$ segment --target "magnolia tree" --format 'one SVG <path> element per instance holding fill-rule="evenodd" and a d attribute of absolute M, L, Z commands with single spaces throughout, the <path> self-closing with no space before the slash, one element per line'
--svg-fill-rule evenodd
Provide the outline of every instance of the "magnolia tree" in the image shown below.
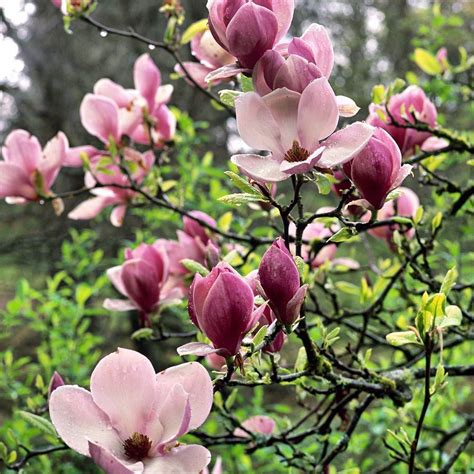
<path fill-rule="evenodd" d="M 161 42 L 137 32 L 99 23 L 93 16 L 98 3 L 91 0 L 54 0 L 69 33 L 78 20 L 106 35 L 126 36 L 174 57 L 177 87 L 195 87 L 227 118 L 235 117 L 241 153 L 231 156 L 229 165 L 212 165 L 212 156 L 197 157 L 192 150 L 206 132 L 172 105 L 173 86 L 162 84 L 158 56 L 148 51 L 137 58 L 132 72 L 134 88 L 128 89 L 104 77 L 85 94 L 79 113 L 91 142 L 71 144 L 61 131 L 43 147 L 30 131 L 15 130 L 5 139 L 0 166 L 0 196 L 12 205 L 50 204 L 58 215 L 66 210 L 71 220 L 89 220 L 108 215 L 112 226 L 121 226 L 131 213 L 142 218 L 142 228 L 114 265 L 93 280 L 89 266 L 100 267 L 104 255 L 90 244 L 91 234 L 72 233 L 73 243 L 63 246 L 65 268 L 49 280 L 47 291 L 33 291 L 25 281 L 2 315 L 5 334 L 12 334 L 21 321 L 28 321 L 44 340 L 33 358 L 14 358 L 10 350 L 3 353 L 4 370 L 17 411 L 1 432 L 0 454 L 5 470 L 28 472 L 185 473 L 224 472 L 468 472 L 473 465 L 468 453 L 474 433 L 468 378 L 474 374 L 470 345 L 472 338 L 472 255 L 464 254 L 459 238 L 472 211 L 473 186 L 468 177 L 474 148 L 468 134 L 450 129 L 445 115 L 436 111 L 443 102 L 441 85 L 449 89 L 453 115 L 472 97 L 472 62 L 462 48 L 458 65 L 452 65 L 445 50 L 416 49 L 414 59 L 427 76 L 424 92 L 416 75 L 374 88 L 369 111 L 361 111 L 351 98 L 336 94 L 331 85 L 335 53 L 327 27 L 311 23 L 300 38 L 288 35 L 295 8 L 293 0 L 209 0 L 209 17 L 182 30 L 185 13 L 178 0 L 166 0 L 159 11 L 169 20 Z M 59 173 L 67 167 L 84 169 L 84 187 L 60 193 L 54 190 Z M 120 312 L 127 312 L 134 321 L 129 337 L 106 338 Z M 190 44 L 195 61 L 183 62 L 180 50 Z M 102 356 L 96 348 L 136 345 Z M 158 373 L 143 351 L 165 365 Z M 97 315 L 110 315 L 102 327 L 92 321 Z M 176 239 L 165 230 L 176 224 Z M 83 199 L 71 209 L 69 198 Z M 435 16 L 445 22 L 438 6 Z"/>

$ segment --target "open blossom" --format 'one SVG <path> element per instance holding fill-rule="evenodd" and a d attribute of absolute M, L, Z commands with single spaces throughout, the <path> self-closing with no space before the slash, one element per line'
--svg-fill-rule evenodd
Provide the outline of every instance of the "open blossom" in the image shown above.
<path fill-rule="evenodd" d="M 206 277 L 196 274 L 190 289 L 188 311 L 192 321 L 212 342 L 213 348 L 199 343 L 191 343 L 183 346 L 177 350 L 182 355 L 188 354 L 205 355 L 215 352 L 225 357 L 229 357 L 238 354 L 244 337 L 253 328 L 265 309 L 265 304 L 255 310 L 253 292 L 247 281 L 243 278 L 229 265 L 225 263 L 219 263 Z"/>
<path fill-rule="evenodd" d="M 177 231 L 178 241 L 172 240 L 159 239 L 157 243 L 165 247 L 170 260 L 170 273 L 181 278 L 189 273 L 189 270 L 184 267 L 181 262 L 185 259 L 193 260 L 207 267 L 212 267 L 218 263 L 219 249 L 209 230 L 198 222 L 187 216 L 183 217 L 183 230 Z M 200 211 L 191 211 L 190 215 L 213 227 L 217 226 L 216 221 L 204 212 Z"/>
<path fill-rule="evenodd" d="M 270 306 L 274 312 L 278 320 L 285 325 L 291 325 L 298 319 L 300 312 L 307 290 L 307 285 L 301 286 L 299 273 L 295 263 L 291 254 L 285 245 L 284 240 L 279 237 L 265 253 L 259 267 L 258 274 L 261 286 L 270 302 Z"/>
<path fill-rule="evenodd" d="M 209 29 L 199 33 L 191 40 L 191 52 L 199 62 L 185 62 L 183 63 L 186 70 L 197 83 L 202 87 L 207 88 L 208 84 L 206 77 L 215 70 L 235 63 L 236 58 L 230 54 L 217 43 Z M 184 72 L 178 64 L 174 69 L 182 76 L 184 76 Z M 212 81 L 212 85 L 217 85 L 222 81 Z"/>
<path fill-rule="evenodd" d="M 249 437 L 249 434 L 244 430 L 257 434 L 261 434 L 269 436 L 273 433 L 276 427 L 275 421 L 271 418 L 267 416 L 253 416 L 243 422 L 242 425 L 245 430 L 238 428 L 234 431 L 234 435 L 240 437 Z"/>
<path fill-rule="evenodd" d="M 111 215 L 111 222 L 115 227 L 120 227 L 123 223 L 128 204 L 136 197 L 137 193 L 130 189 L 123 189 L 131 186 L 130 180 L 109 156 L 110 164 L 105 165 L 105 172 L 102 167 L 100 156 L 97 156 L 95 160 L 90 164 L 94 173 L 87 172 L 85 176 L 85 184 L 87 188 L 91 188 L 91 193 L 97 196 L 83 202 L 70 212 L 68 218 L 75 220 L 87 220 L 92 219 L 102 212 L 106 207 L 113 207 Z M 129 162 L 136 169 L 131 173 L 134 183 L 140 185 L 150 170 L 154 162 L 155 157 L 152 151 L 142 154 L 130 148 L 124 150 L 125 163 Z M 94 188 L 98 183 L 98 187 Z"/>
<path fill-rule="evenodd" d="M 169 264 L 168 257 L 164 249 L 153 245 L 141 244 L 135 249 L 125 249 L 125 263 L 107 270 L 107 275 L 115 287 L 128 300 L 115 300 L 107 299 L 104 303 L 104 308 L 115 311 L 128 311 L 134 309 L 140 310 L 142 323 L 149 323 L 149 315 L 157 311 L 160 305 L 182 297 L 183 295 L 180 289 L 175 286 L 173 282 L 169 280 Z"/>
<path fill-rule="evenodd" d="M 24 203 L 28 201 L 36 201 L 52 194 L 51 189 L 57 177 L 65 159 L 67 142 L 64 134 L 60 132 L 42 148 L 37 138 L 31 135 L 27 131 L 18 129 L 12 132 L 6 138 L 2 151 L 4 161 L 0 161 L 0 198 L 7 198 L 7 202 L 14 203 Z"/>
<path fill-rule="evenodd" d="M 411 165 L 401 165 L 402 159 L 400 150 L 395 142 L 387 132 L 381 128 L 376 128 L 372 137 L 364 149 L 359 153 L 349 162 L 345 163 L 343 167 L 344 171 L 357 188 L 366 206 L 371 209 L 380 209 L 384 204 L 386 198 L 389 193 L 400 185 L 410 173 L 412 169 Z"/>
<path fill-rule="evenodd" d="M 397 123 L 404 126 L 408 123 L 414 124 L 416 120 L 425 123 L 431 127 L 435 127 L 437 122 L 437 111 L 435 106 L 426 96 L 423 90 L 419 87 L 414 85 L 409 87 L 401 93 L 393 95 L 390 99 L 387 107 L 390 114 Z M 399 147 L 403 156 L 407 156 L 413 153 L 416 147 L 422 147 L 424 142 L 432 136 L 429 132 L 425 132 L 412 129 L 399 127 L 391 124 L 392 120 L 385 111 L 383 106 L 371 104 L 369 108 L 370 113 L 367 122 L 375 126 L 380 127 L 387 131 L 395 141 Z M 447 141 L 438 141 L 438 148 L 442 148 L 447 145 Z M 376 112 L 379 110 L 382 117 Z"/>
<path fill-rule="evenodd" d="M 108 474 L 131 474 L 182 473 L 197 474 L 209 464 L 211 457 L 207 449 L 198 445 L 186 445 L 178 442 L 178 438 L 202 425 L 209 415 L 213 399 L 212 382 L 206 370 L 198 363 L 188 363 L 169 368 L 156 374 L 151 362 L 138 352 L 121 348 L 100 361 L 92 373 L 89 391 L 77 386 L 63 385 L 52 393 L 49 404 L 51 419 L 60 437 L 72 450 L 89 457 Z"/>
<path fill-rule="evenodd" d="M 386 220 L 396 216 L 414 218 L 417 210 L 420 206 L 420 202 L 418 197 L 415 192 L 408 188 L 402 187 L 399 188 L 400 194 L 395 200 L 388 201 L 377 213 L 377 221 Z M 386 240 L 390 242 L 392 240 L 393 232 L 400 229 L 398 225 L 391 226 L 376 227 L 369 230 L 370 234 L 375 237 Z M 415 230 L 412 228 L 405 232 L 405 236 L 410 240 L 415 234 Z"/>
<path fill-rule="evenodd" d="M 127 135 L 137 142 L 143 144 L 153 143 L 159 145 L 173 139 L 176 128 L 176 119 L 166 105 L 170 98 L 173 90 L 172 86 L 161 86 L 161 73 L 148 54 L 144 54 L 136 60 L 134 67 L 134 81 L 135 89 L 126 89 L 108 79 L 101 79 L 94 85 L 94 93 L 86 95 L 81 106 L 81 122 L 88 132 L 100 139 L 103 143 L 108 144 L 111 138 L 118 144 L 121 140 L 123 135 Z"/>
<path fill-rule="evenodd" d="M 268 150 L 272 154 L 264 157 L 253 154 L 236 155 L 232 157 L 232 162 L 237 165 L 241 172 L 252 179 L 261 182 L 275 182 L 287 179 L 290 175 L 310 172 L 314 167 L 325 168 L 332 168 L 349 160 L 363 149 L 372 135 L 374 128 L 359 121 L 335 133 L 340 116 L 336 97 L 326 78 L 322 77 L 313 81 L 301 94 L 285 88 L 278 89 L 263 97 L 253 92 L 242 95 L 236 101 L 237 125 L 242 139 L 250 146 L 258 150 Z"/>
<path fill-rule="evenodd" d="M 288 31 L 294 14 L 294 0 L 209 0 L 208 4 L 209 14 L 209 27 L 215 39 L 224 49 L 237 58 L 239 63 L 242 67 L 251 69 L 267 50 L 272 49 L 284 36 Z"/>

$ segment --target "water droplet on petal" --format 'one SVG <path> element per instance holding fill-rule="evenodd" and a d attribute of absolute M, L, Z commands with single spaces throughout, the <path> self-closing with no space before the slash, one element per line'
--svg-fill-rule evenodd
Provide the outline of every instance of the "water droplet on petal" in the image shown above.
<path fill-rule="evenodd" d="M 108 32 L 104 30 L 103 30 L 101 31 L 100 32 L 100 36 L 104 38 L 108 36 Z"/>
<path fill-rule="evenodd" d="M 148 46 L 149 50 L 153 51 L 154 50 L 156 49 L 156 46 L 152 44 L 149 44 Z"/>

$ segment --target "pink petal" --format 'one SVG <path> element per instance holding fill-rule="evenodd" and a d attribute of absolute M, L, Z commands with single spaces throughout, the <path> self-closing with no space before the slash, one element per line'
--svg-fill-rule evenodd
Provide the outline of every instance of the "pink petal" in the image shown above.
<path fill-rule="evenodd" d="M 241 73 L 252 73 L 248 68 L 243 68 L 237 64 L 229 64 L 231 65 L 226 65 L 209 73 L 205 78 L 206 83 L 211 83 L 211 84 L 220 82 L 224 80 L 229 80 Z"/>
<path fill-rule="evenodd" d="M 102 447 L 98 444 L 89 441 L 89 452 L 94 462 L 108 474 L 126 474 L 143 473 L 144 467 L 143 462 L 138 462 L 130 465 L 127 461 L 120 459 L 107 449 Z"/>
<path fill-rule="evenodd" d="M 98 363 L 91 376 L 91 391 L 94 401 L 109 417 L 112 425 L 121 435 L 122 439 L 126 439 L 136 432 L 142 433 L 151 414 L 155 399 L 156 388 L 155 371 L 151 363 L 146 357 L 135 351 L 119 348 L 117 351 L 105 357 Z"/>
<path fill-rule="evenodd" d="M 440 138 L 432 136 L 433 137 L 431 137 L 424 141 L 421 147 L 422 151 L 429 152 L 440 150 L 449 146 L 449 142 L 445 139 Z"/>
<path fill-rule="evenodd" d="M 139 57 L 135 63 L 134 68 L 134 83 L 136 88 L 144 99 L 146 100 L 150 111 L 154 109 L 155 98 L 158 88 L 161 84 L 161 75 L 159 70 L 149 55 L 146 53 Z"/>
<path fill-rule="evenodd" d="M 362 122 L 357 122 L 335 133 L 321 144 L 326 147 L 318 164 L 322 168 L 331 168 L 344 163 L 348 161 L 361 151 L 368 143 L 374 132 L 374 128 Z"/>
<path fill-rule="evenodd" d="M 340 117 L 352 117 L 356 115 L 360 110 L 355 101 L 348 97 L 339 95 L 335 97 L 338 107 Z"/>
<path fill-rule="evenodd" d="M 280 170 L 285 173 L 289 175 L 296 174 L 300 174 L 308 172 L 313 169 L 318 162 L 323 151 L 324 151 L 324 147 L 319 147 L 316 151 L 305 160 L 301 162 L 293 162 L 283 161 L 280 166 Z"/>
<path fill-rule="evenodd" d="M 85 201 L 80 204 L 68 214 L 68 217 L 73 220 L 87 220 L 95 218 L 102 210 L 111 205 L 117 202 L 117 198 L 113 197 L 101 196 L 97 196 L 99 197 L 92 198 Z"/>
<path fill-rule="evenodd" d="M 280 68 L 284 65 L 285 61 L 282 55 L 274 50 L 269 50 L 263 55 L 254 68 L 252 76 L 255 91 L 262 96 L 268 94 L 273 90 L 275 78 Z"/>
<path fill-rule="evenodd" d="M 56 389 L 51 395 L 49 402 L 49 410 L 52 421 L 62 440 L 71 448 L 83 455 L 89 456 L 88 440 L 97 443 L 114 452 L 119 452 L 122 448 L 122 442 L 117 433 L 112 427 L 109 418 L 94 402 L 90 392 L 80 387 L 64 385 Z"/>
<path fill-rule="evenodd" d="M 333 133 L 337 125 L 339 118 L 339 113 L 335 95 L 326 78 L 320 78 L 313 81 L 304 91 L 301 97 L 298 114 L 298 133 L 301 145 L 312 153 L 318 146 L 320 141 Z"/>
<path fill-rule="evenodd" d="M 110 311 L 119 312 L 125 312 L 138 309 L 137 305 L 133 302 L 129 300 L 109 299 L 105 299 L 103 305 L 104 308 Z"/>
<path fill-rule="evenodd" d="M 43 155 L 38 164 L 38 170 L 44 178 L 46 190 L 49 191 L 57 176 L 66 157 L 66 150 L 68 146 L 68 141 L 63 132 L 59 132 L 56 136 L 47 143 L 44 149 Z"/>
<path fill-rule="evenodd" d="M 271 3 L 273 13 L 274 13 L 277 19 L 278 25 L 278 33 L 276 38 L 276 42 L 280 41 L 286 34 L 289 30 L 293 17 L 295 7 L 294 4 L 294 0 L 273 0 Z"/>
<path fill-rule="evenodd" d="M 281 136 L 279 149 L 269 148 L 276 156 L 278 151 L 282 149 L 284 153 L 291 149 L 294 141 L 298 139 L 297 129 L 298 109 L 302 96 L 297 92 L 284 88 L 280 88 L 267 95 L 262 99 L 268 108 L 276 124 Z"/>
<path fill-rule="evenodd" d="M 308 285 L 302 285 L 298 290 L 293 297 L 288 303 L 287 308 L 287 315 L 293 315 L 293 318 L 291 318 L 294 322 L 298 318 L 300 313 L 301 307 L 303 303 L 308 289 Z"/>
<path fill-rule="evenodd" d="M 34 172 L 41 158 L 42 152 L 41 146 L 37 138 L 33 136 L 25 130 L 18 129 L 13 131 L 7 136 L 2 152 L 5 161 L 16 165 L 23 169 L 26 174 L 29 175 Z"/>
<path fill-rule="evenodd" d="M 119 109 L 119 127 L 120 133 L 125 135 L 130 136 L 134 133 L 135 129 L 141 124 L 143 116 L 142 111 L 139 107 L 133 107 L 129 109 Z"/>
<path fill-rule="evenodd" d="M 110 138 L 120 141 L 119 124 L 119 110 L 117 104 L 107 97 L 87 94 L 81 104 L 80 111 L 81 121 L 84 127 L 91 135 L 95 136 L 105 143 L 108 143 Z"/>
<path fill-rule="evenodd" d="M 86 145 L 85 146 L 81 146 L 70 148 L 66 150 L 66 155 L 64 160 L 63 165 L 69 167 L 82 167 L 83 163 L 80 156 L 83 154 L 87 155 L 90 159 L 97 155 L 101 155 L 101 151 L 92 146 Z"/>
<path fill-rule="evenodd" d="M 255 93 L 251 92 L 242 95 L 236 99 L 236 105 L 237 125 L 241 138 L 250 146 L 259 150 L 269 150 L 282 156 L 285 154 L 286 150 L 284 150 L 281 144 L 281 132 L 276 121 L 269 108 L 261 97 Z"/>
<path fill-rule="evenodd" d="M 280 170 L 280 163 L 270 156 L 263 157 L 255 154 L 244 154 L 240 155 L 236 155 L 232 156 L 231 160 L 239 169 L 243 174 L 252 179 L 259 182 L 264 183 L 279 182 L 288 179 L 288 174 L 284 173 Z"/>
<path fill-rule="evenodd" d="M 392 184 L 392 188 L 394 189 L 400 186 L 405 179 L 411 174 L 413 167 L 410 165 L 405 164 L 401 168 L 397 176 Z"/>
<path fill-rule="evenodd" d="M 112 212 L 111 215 L 110 219 L 113 226 L 117 227 L 121 227 L 126 213 L 127 207 L 126 205 L 121 205 L 115 207 Z"/>
<path fill-rule="evenodd" d="M 163 427 L 163 431 L 161 435 L 160 444 L 164 445 L 173 441 L 188 432 L 191 415 L 191 409 L 189 401 L 189 396 L 181 385 L 177 384 L 169 387 L 165 393 L 158 393 L 162 396 L 166 394 L 166 398 L 160 404 L 158 414 L 161 426 Z"/>
<path fill-rule="evenodd" d="M 163 85 L 159 87 L 156 93 L 155 100 L 155 104 L 161 105 L 164 104 L 168 103 L 171 99 L 174 90 L 174 86 L 169 84 L 165 85 Z"/>
<path fill-rule="evenodd" d="M 188 395 L 191 409 L 191 417 L 188 429 L 193 430 L 202 425 L 209 415 L 213 402 L 213 388 L 211 379 L 206 369 L 200 364 L 196 362 L 191 362 L 168 368 L 164 371 L 158 373 L 156 377 L 158 398 L 162 397 L 174 384 L 180 384 Z"/>
<path fill-rule="evenodd" d="M 116 266 L 109 269 L 106 272 L 109 279 L 117 290 L 124 296 L 128 296 L 122 279 L 122 265 L 118 266 Z"/>
<path fill-rule="evenodd" d="M 145 472 L 149 473 L 183 474 L 198 474 L 210 463 L 211 455 L 207 449 L 198 445 L 183 445 L 172 449 L 163 456 L 159 456 L 154 458 L 145 460 Z"/>
<path fill-rule="evenodd" d="M 196 62 L 184 62 L 183 65 L 187 72 L 194 80 L 200 86 L 204 88 L 208 88 L 208 83 L 206 79 L 210 72 L 214 71 L 207 66 Z M 183 69 L 180 65 L 175 65 L 175 72 L 185 79 L 189 83 L 193 84 L 186 75 Z M 220 80 L 214 80 L 211 84 L 215 85 L 220 83 Z"/>
<path fill-rule="evenodd" d="M 207 344 L 203 343 L 195 342 L 191 342 L 193 343 L 188 343 L 177 348 L 177 353 L 181 356 L 193 355 L 195 356 L 202 357 L 219 352 L 219 349 L 215 349 L 211 346 Z"/>
<path fill-rule="evenodd" d="M 106 78 L 102 78 L 94 86 L 93 90 L 95 95 L 104 96 L 110 99 L 116 103 L 119 108 L 126 108 L 130 105 L 134 98 L 134 94 L 129 91 L 125 89 L 120 85 Z"/>
<path fill-rule="evenodd" d="M 276 427 L 275 421 L 271 418 L 267 416 L 253 416 L 242 423 L 242 426 L 248 430 L 254 433 L 262 434 L 267 435 L 271 435 L 274 431 Z M 245 431 L 241 429 L 237 429 L 234 433 L 236 436 L 245 437 L 249 436 Z"/>
<path fill-rule="evenodd" d="M 334 54 L 332 44 L 327 31 L 322 25 L 316 24 L 312 24 L 305 32 L 301 38 L 304 42 L 308 44 L 312 50 L 313 60 L 327 78 L 331 75 L 334 63 Z"/>
<path fill-rule="evenodd" d="M 38 196 L 29 178 L 23 169 L 16 165 L 9 162 L 0 162 L 0 198 L 11 197 L 24 198 L 28 200 L 36 200 Z"/>

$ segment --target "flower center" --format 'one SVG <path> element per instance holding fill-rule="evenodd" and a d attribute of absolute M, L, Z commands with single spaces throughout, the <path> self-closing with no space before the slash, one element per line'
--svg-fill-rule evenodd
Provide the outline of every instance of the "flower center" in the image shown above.
<path fill-rule="evenodd" d="M 310 152 L 306 149 L 304 148 L 295 140 L 293 143 L 292 148 L 287 151 L 285 155 L 285 160 L 289 162 L 300 162 L 304 161 L 310 156 Z"/>
<path fill-rule="evenodd" d="M 137 461 L 141 461 L 147 456 L 152 444 L 151 440 L 145 435 L 136 432 L 123 443 L 124 452 L 126 457 L 131 460 Z"/>

